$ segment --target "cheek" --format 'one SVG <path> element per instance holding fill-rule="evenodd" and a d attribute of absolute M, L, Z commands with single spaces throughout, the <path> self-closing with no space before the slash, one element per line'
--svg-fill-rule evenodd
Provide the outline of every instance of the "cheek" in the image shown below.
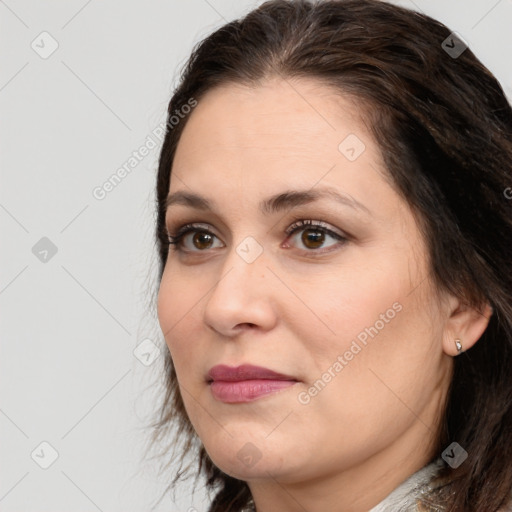
<path fill-rule="evenodd" d="M 180 371 L 182 366 L 193 364 L 194 358 L 185 356 L 198 349 L 199 333 L 194 333 L 194 328 L 200 325 L 197 317 L 199 313 L 200 297 L 195 291 L 196 287 L 187 285 L 177 273 L 171 273 L 166 269 L 162 277 L 157 300 L 157 311 L 160 327 L 174 362 L 177 373 L 184 373 Z M 190 343 L 191 338 L 197 341 L 194 343 Z"/>
<path fill-rule="evenodd" d="M 335 270 L 324 276 L 316 276 L 316 283 L 313 287 L 310 279 L 303 279 L 296 285 L 297 295 L 305 298 L 304 303 L 310 311 L 304 314 L 305 319 L 300 321 L 308 338 L 311 349 L 333 354 L 342 353 L 349 349 L 352 341 L 358 338 L 362 343 L 369 338 L 371 333 L 386 331 L 391 323 L 395 323 L 403 306 L 401 302 L 410 289 L 409 280 L 400 275 L 399 271 L 394 265 L 382 266 L 367 264 L 360 262 L 359 266 L 347 264 L 342 268 Z M 299 326 L 295 310 L 295 319 L 289 319 L 291 325 Z"/>
<path fill-rule="evenodd" d="M 169 344 L 168 339 L 170 339 L 172 334 L 173 326 L 177 322 L 176 307 L 177 305 L 174 290 L 170 285 L 171 280 L 168 275 L 167 271 L 165 269 L 160 285 L 157 300 L 157 314 L 161 330 L 168 345 Z"/>
<path fill-rule="evenodd" d="M 435 327 L 435 320 L 425 307 L 425 298 L 411 294 L 408 287 L 401 290 L 396 290 L 383 283 L 371 294 L 372 286 L 363 287 L 352 290 L 352 299 L 336 307 L 330 325 L 336 334 L 321 339 L 317 336 L 317 342 L 309 347 L 311 359 L 315 361 L 313 372 L 308 375 L 308 384 L 312 393 L 310 405 L 319 414 L 328 414 L 332 424 L 349 426 L 352 419 L 357 417 L 362 423 L 360 434 L 371 435 L 376 422 L 392 420 L 397 424 L 409 421 L 412 417 L 406 403 L 420 408 L 437 382 L 436 373 L 442 357 L 442 345 L 436 342 L 441 336 L 440 330 Z"/>
<path fill-rule="evenodd" d="M 423 321 L 411 302 L 401 299 L 402 309 L 386 324 L 376 331 L 369 330 L 374 321 L 366 324 L 367 331 L 355 325 L 351 331 L 365 333 L 365 344 L 355 336 L 344 336 L 340 333 L 329 348 L 316 346 L 316 353 L 310 355 L 316 361 L 307 381 L 302 388 L 297 411 L 302 422 L 302 430 L 317 432 L 317 437 L 338 444 L 345 465 L 353 463 L 386 447 L 405 432 L 420 417 L 424 417 L 423 409 L 429 401 L 436 381 L 436 356 L 431 354 L 431 336 L 425 328 L 420 328 Z M 349 308 L 345 320 L 350 321 Z M 327 449 L 323 456 L 330 457 Z M 315 456 L 319 456 L 320 447 Z"/>
<path fill-rule="evenodd" d="M 415 290 L 416 285 L 421 282 L 421 269 L 411 269 L 406 255 L 394 254 L 382 255 L 371 260 L 358 259 L 358 268 L 355 263 L 346 267 L 343 271 L 330 273 L 337 279 L 319 279 L 323 285 L 309 288 L 308 301 L 317 318 L 307 315 L 312 320 L 310 324 L 301 323 L 302 335 L 311 363 L 308 374 L 308 385 L 313 385 L 317 379 L 328 381 L 330 391 L 317 401 L 323 407 L 339 403 L 342 409 L 369 415 L 371 410 L 382 410 L 382 405 L 397 402 L 393 391 L 408 399 L 420 399 L 430 386 L 429 381 L 443 352 L 435 341 L 440 335 L 431 314 L 431 308 L 426 307 L 433 299 L 423 292 L 427 285 L 426 280 Z M 305 280 L 300 284 L 299 293 L 306 294 L 307 284 Z M 373 404 L 367 411 L 358 411 L 359 404 Z M 330 371 L 334 377 L 325 374 Z"/>
<path fill-rule="evenodd" d="M 208 424 L 208 418 L 201 415 L 202 408 L 197 406 L 197 401 L 190 396 L 197 396 L 202 387 L 204 378 L 201 367 L 197 364 L 208 347 L 201 347 L 201 335 L 199 331 L 200 322 L 198 316 L 200 303 L 193 286 L 188 286 L 169 272 L 163 276 L 158 296 L 157 307 L 159 322 L 166 344 L 171 355 L 176 374 L 180 392 L 187 415 L 196 430 L 204 423 Z"/>

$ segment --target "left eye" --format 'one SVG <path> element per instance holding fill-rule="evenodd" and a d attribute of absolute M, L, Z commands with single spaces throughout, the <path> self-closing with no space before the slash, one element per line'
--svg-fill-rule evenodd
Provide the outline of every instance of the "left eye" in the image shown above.
<path fill-rule="evenodd" d="M 323 223 L 311 221 L 299 221 L 293 225 L 287 230 L 287 234 L 294 235 L 290 238 L 297 238 L 300 234 L 300 241 L 306 249 L 315 250 L 321 248 L 329 237 L 337 242 L 346 242 L 347 238 L 342 235 L 335 232 L 324 225 Z M 336 245 L 336 242 L 327 246 L 330 247 Z"/>

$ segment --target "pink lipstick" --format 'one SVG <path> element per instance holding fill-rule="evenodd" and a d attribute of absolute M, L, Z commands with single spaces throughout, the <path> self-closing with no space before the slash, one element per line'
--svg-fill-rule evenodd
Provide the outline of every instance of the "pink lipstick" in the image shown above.
<path fill-rule="evenodd" d="M 218 400 L 227 403 L 241 403 L 253 401 L 261 397 L 288 387 L 292 386 L 298 381 L 294 377 L 275 372 L 269 369 L 251 365 L 246 364 L 236 367 L 232 367 L 224 365 L 217 365 L 211 368 L 207 375 L 206 379 L 210 386 L 211 391 L 214 397 Z"/>

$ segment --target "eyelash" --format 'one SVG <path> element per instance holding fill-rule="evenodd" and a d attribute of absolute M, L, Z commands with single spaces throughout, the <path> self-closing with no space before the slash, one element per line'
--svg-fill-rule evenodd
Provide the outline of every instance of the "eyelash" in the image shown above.
<path fill-rule="evenodd" d="M 167 234 L 167 246 L 171 246 L 171 250 L 179 252 L 198 253 L 207 251 L 208 250 L 189 251 L 182 249 L 181 244 L 183 238 L 189 233 L 194 233 L 198 232 L 208 234 L 217 238 L 216 235 L 207 229 L 193 223 L 191 224 L 186 224 L 180 227 L 175 235 Z M 328 225 L 320 221 L 316 221 L 308 219 L 300 219 L 292 224 L 285 232 L 288 238 L 298 231 L 308 228 L 315 228 L 315 230 L 333 237 L 339 241 L 343 245 L 348 241 L 349 237 L 340 235 L 327 227 Z M 331 251 L 332 248 L 323 251 L 320 249 L 304 249 L 306 253 L 320 254 Z"/>

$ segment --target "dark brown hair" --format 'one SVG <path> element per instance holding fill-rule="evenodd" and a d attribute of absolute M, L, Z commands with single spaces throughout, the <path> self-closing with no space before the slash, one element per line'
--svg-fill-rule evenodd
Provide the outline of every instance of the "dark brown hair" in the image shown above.
<path fill-rule="evenodd" d="M 255 87 L 267 78 L 313 78 L 336 88 L 341 95 L 351 95 L 372 117 L 371 128 L 381 150 L 390 179 L 418 219 L 428 246 L 432 277 L 439 290 L 447 290 L 478 310 L 487 302 L 494 311 L 483 337 L 470 349 L 454 359 L 454 372 L 437 440 L 435 458 L 454 440 L 468 452 L 468 459 L 456 469 L 446 466 L 440 475 L 450 482 L 437 503 L 452 512 L 495 511 L 509 501 L 512 487 L 512 311 L 512 202 L 505 193 L 512 185 L 512 110 L 497 80 L 467 47 L 460 55 L 450 54 L 442 44 L 452 33 L 446 26 L 428 16 L 377 0 L 298 1 L 272 0 L 261 5 L 242 19 L 225 24 L 197 45 L 186 65 L 168 107 L 168 124 L 159 162 L 157 182 L 157 220 L 156 233 L 161 279 L 168 252 L 164 202 L 168 193 L 175 150 L 188 117 L 176 125 L 170 123 L 173 112 L 194 98 L 198 101 L 216 86 L 233 83 Z M 192 452 L 199 462 L 196 476 L 204 475 L 208 489 L 217 491 L 209 512 L 237 512 L 251 500 L 248 484 L 227 475 L 214 465 L 201 444 L 185 412 L 169 350 L 165 351 L 165 395 L 155 424 L 153 440 L 167 439 L 175 426 L 176 441 L 182 440 L 180 458 Z M 175 484 L 183 472 L 181 466 L 171 486 Z"/>

